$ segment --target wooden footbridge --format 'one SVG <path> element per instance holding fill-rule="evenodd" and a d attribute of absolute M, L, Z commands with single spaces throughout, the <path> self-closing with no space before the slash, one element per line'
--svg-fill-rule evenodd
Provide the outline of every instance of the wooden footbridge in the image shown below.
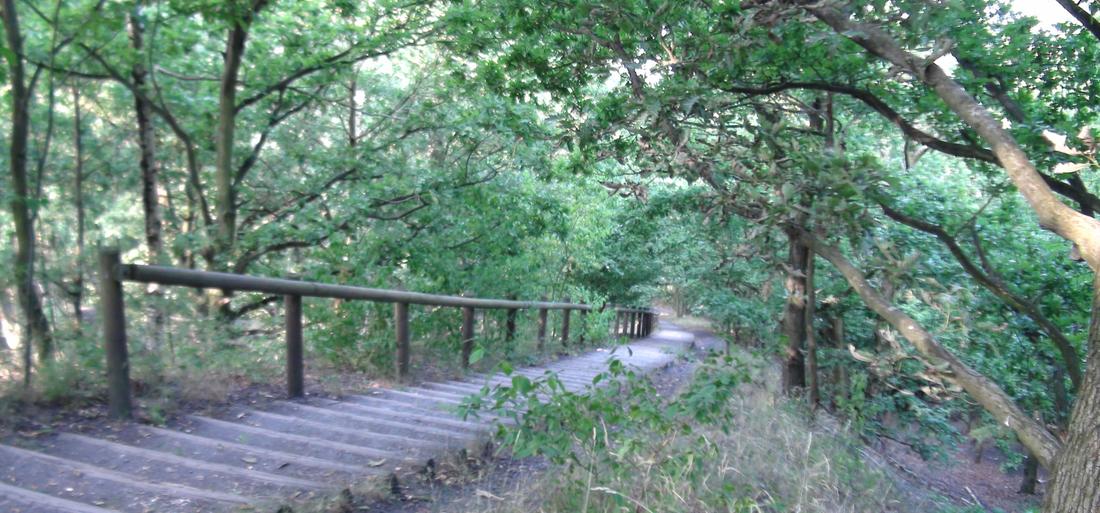
<path fill-rule="evenodd" d="M 0 513 L 50 513 L 270 511 L 352 489 L 394 488 L 404 476 L 430 471 L 439 461 L 479 454 L 488 448 L 494 418 L 460 419 L 455 410 L 465 397 L 488 387 L 509 385 L 510 376 L 469 374 L 461 380 L 412 384 L 390 389 L 373 388 L 335 400 L 304 397 L 301 297 L 322 297 L 392 302 L 396 329 L 395 365 L 398 375 L 408 381 L 409 345 L 408 305 L 454 306 L 463 309 L 461 360 L 467 365 L 472 347 L 474 309 L 539 309 L 539 345 L 545 343 L 547 310 L 562 310 L 562 343 L 569 343 L 569 312 L 588 312 L 598 307 L 564 302 L 531 302 L 434 295 L 120 263 L 116 251 L 101 253 L 101 311 L 107 357 L 110 412 L 119 421 L 91 433 L 61 432 L 0 446 Z M 216 416 L 185 416 L 160 427 L 131 422 L 131 402 L 122 285 L 125 281 L 281 294 L 285 295 L 286 328 L 287 398 L 262 405 L 232 407 Z M 583 391 L 614 357 L 644 372 L 660 368 L 694 341 L 690 334 L 659 325 L 655 312 L 647 309 L 619 307 L 609 334 L 633 339 L 624 347 L 603 349 L 514 372 L 535 378 L 554 372 L 570 391 Z"/>

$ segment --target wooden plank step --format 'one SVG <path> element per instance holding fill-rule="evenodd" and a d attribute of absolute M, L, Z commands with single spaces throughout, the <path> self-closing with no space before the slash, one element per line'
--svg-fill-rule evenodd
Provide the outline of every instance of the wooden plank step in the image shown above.
<path fill-rule="evenodd" d="M 127 443 L 153 450 L 163 451 L 230 465 L 244 465 L 271 474 L 303 478 L 324 479 L 327 483 L 335 479 L 345 483 L 372 476 L 385 474 L 385 472 L 369 467 L 354 465 L 240 443 L 204 437 L 163 428 L 141 426 L 137 428 L 137 436 L 128 438 Z"/>
<path fill-rule="evenodd" d="M 313 457 L 336 460 L 345 463 L 370 466 L 370 462 L 380 460 L 403 461 L 414 465 L 422 460 L 407 457 L 397 452 L 365 447 L 256 427 L 249 425 L 190 415 L 188 419 L 194 427 L 194 432 L 201 436 L 230 441 L 239 441 L 246 444 L 268 448 L 278 448 L 286 452 L 303 453 Z"/>
<path fill-rule="evenodd" d="M 0 502 L 0 510 L 9 513 L 117 513 L 117 512 L 89 504 L 65 499 L 10 485 L 0 482 L 0 497 L 8 503 Z"/>
<path fill-rule="evenodd" d="M 422 410 L 409 407 L 400 403 L 380 400 L 370 406 L 359 402 L 315 400 L 316 404 L 320 407 L 343 411 L 354 414 L 376 417 L 381 416 L 389 416 L 395 418 L 407 418 L 443 429 L 460 429 L 475 433 L 484 432 L 489 428 L 485 425 L 460 420 L 457 416 L 444 412 Z"/>
<path fill-rule="evenodd" d="M 233 507 L 250 503 L 253 499 L 236 494 L 203 489 L 172 483 L 147 481 L 136 476 L 33 451 L 0 444 L 0 458 L 4 463 L 1 480 L 13 485 L 75 501 L 90 503 L 125 512 L 143 513 L 149 510 L 162 512 L 224 511 Z"/>
<path fill-rule="evenodd" d="M 458 437 L 441 437 L 425 435 L 408 436 L 379 433 L 361 429 L 350 429 L 293 416 L 282 415 L 259 411 L 250 411 L 248 416 L 241 420 L 254 426 L 277 431 L 324 439 L 342 443 L 397 452 L 410 451 L 422 454 L 428 454 L 439 449 L 456 449 L 463 448 L 466 440 L 458 440 Z"/>
<path fill-rule="evenodd" d="M 423 425 L 415 420 L 361 415 L 293 402 L 281 402 L 280 405 L 297 415 L 303 415 L 314 420 L 324 416 L 326 422 L 332 422 L 348 427 L 364 429 L 379 433 L 389 433 L 412 437 L 429 436 L 456 437 L 470 439 L 476 438 L 477 434 L 464 429 L 449 429 Z"/>
<path fill-rule="evenodd" d="M 324 421 L 352 428 L 359 427 L 382 421 L 389 423 L 397 424 L 405 429 L 412 429 L 416 428 L 419 432 L 434 435 L 457 436 L 475 438 L 484 434 L 486 429 L 482 427 L 471 428 L 464 425 L 451 426 L 432 423 L 430 419 L 397 414 L 396 412 L 387 412 L 373 415 L 369 413 L 358 411 L 352 406 L 341 404 L 339 408 L 295 403 L 289 403 L 289 410 L 307 414 L 314 418 L 324 418 Z"/>
<path fill-rule="evenodd" d="M 459 404 L 443 399 L 432 398 L 419 394 L 390 390 L 374 390 L 370 396 L 349 395 L 345 397 L 346 401 L 367 404 L 380 398 L 388 401 L 412 405 L 423 408 L 439 408 L 444 410 L 457 408 Z M 487 422 L 498 421 L 511 425 L 515 423 L 509 419 L 486 413 L 481 414 L 475 421 Z M 455 412 L 456 418 L 460 418 Z"/>
<path fill-rule="evenodd" d="M 330 487 L 319 482 L 270 474 L 261 471 L 183 457 L 168 453 L 71 433 L 61 433 L 43 450 L 50 454 L 130 474 L 205 488 L 217 489 L 247 496 L 283 496 L 302 490 L 322 490 Z"/>

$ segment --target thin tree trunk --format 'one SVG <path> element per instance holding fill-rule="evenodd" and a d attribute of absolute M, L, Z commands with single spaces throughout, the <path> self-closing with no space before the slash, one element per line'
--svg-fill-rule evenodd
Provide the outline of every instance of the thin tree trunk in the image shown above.
<path fill-rule="evenodd" d="M 144 2 L 139 0 L 134 3 L 129 20 L 131 45 L 135 53 L 135 59 L 131 72 L 134 88 L 142 94 L 134 94 L 135 114 L 137 123 L 142 187 L 142 202 L 144 217 L 144 229 L 149 261 L 155 264 L 163 264 L 163 225 L 159 194 L 159 164 L 156 158 L 156 142 L 153 121 L 153 107 L 149 98 L 147 82 L 148 78 L 144 60 L 144 27 L 143 14 Z M 149 322 L 151 334 L 147 348 L 156 350 L 164 337 L 164 313 L 160 304 L 162 296 L 160 287 L 152 286 L 147 288 L 147 297 L 149 301 Z"/>
<path fill-rule="evenodd" d="M 1039 464 L 1037 459 L 1034 456 L 1028 455 L 1025 461 L 1024 467 L 1023 478 L 1018 493 L 1024 494 L 1035 495 L 1037 491 Z"/>
<path fill-rule="evenodd" d="M 806 312 L 806 278 L 809 250 L 801 241 L 796 231 L 788 235 L 788 269 L 785 284 L 787 294 L 783 324 L 783 331 L 787 339 L 784 358 L 783 377 L 783 389 L 785 393 L 791 394 L 806 387 L 806 370 L 804 352 L 806 330 L 805 326 Z"/>
<path fill-rule="evenodd" d="M 216 250 L 222 257 L 227 257 L 234 246 L 236 238 L 236 189 L 233 156 L 234 135 L 236 116 L 236 97 L 239 74 L 248 33 L 246 25 L 237 20 L 229 30 L 225 51 L 225 58 L 219 98 L 219 114 L 215 142 L 216 155 L 215 162 L 215 177 L 216 191 L 215 208 L 218 228 Z"/>
<path fill-rule="evenodd" d="M 83 189 L 84 177 L 83 162 L 84 164 L 82 136 L 83 134 L 81 105 L 79 87 L 72 86 L 74 117 L 74 137 L 75 159 L 74 182 L 74 207 L 76 216 L 77 244 L 77 252 L 75 270 L 76 274 L 70 293 L 70 297 L 78 332 L 82 331 L 83 322 L 82 315 L 82 304 L 84 284 L 83 268 L 85 245 L 85 214 Z"/>
<path fill-rule="evenodd" d="M 32 371 L 31 346 L 37 349 L 39 358 L 48 359 L 52 351 L 52 338 L 39 295 L 34 283 L 35 251 L 35 236 L 34 221 L 29 203 L 30 195 L 27 178 L 28 146 L 31 100 L 31 93 L 26 86 L 22 39 L 14 0 L 3 0 L 3 21 L 8 49 L 15 55 L 9 59 L 9 71 L 12 123 L 9 144 L 9 161 L 12 189 L 9 203 L 15 227 L 16 237 L 16 248 L 13 269 L 19 303 L 26 323 L 23 360 L 24 368 L 24 383 L 29 384 Z"/>
<path fill-rule="evenodd" d="M 817 408 L 820 402 L 820 394 L 818 376 L 816 333 L 814 328 L 815 308 L 815 286 L 814 282 L 815 266 L 815 256 L 812 252 L 808 252 L 806 267 L 806 290 L 805 319 L 804 323 L 806 351 L 805 353 L 806 379 L 809 392 L 809 401 L 811 408 Z"/>

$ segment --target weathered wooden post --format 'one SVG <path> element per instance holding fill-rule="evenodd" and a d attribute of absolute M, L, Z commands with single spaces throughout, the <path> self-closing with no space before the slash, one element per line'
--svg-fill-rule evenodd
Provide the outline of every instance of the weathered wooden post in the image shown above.
<path fill-rule="evenodd" d="M 614 323 L 614 336 L 618 337 L 623 334 L 623 321 L 624 313 L 620 310 L 616 310 L 616 314 Z"/>
<path fill-rule="evenodd" d="M 409 340 L 410 336 L 409 321 L 408 303 L 399 302 L 394 304 L 394 317 L 396 344 L 396 369 L 398 378 L 403 381 L 407 378 L 409 370 L 410 358 Z"/>
<path fill-rule="evenodd" d="M 467 369 L 469 366 L 474 343 L 474 309 L 471 307 L 462 307 L 462 311 L 463 319 L 461 331 L 462 346 L 461 351 L 461 361 L 463 369 Z"/>
<path fill-rule="evenodd" d="M 640 317 L 638 311 L 632 311 L 631 314 L 631 324 L 630 331 L 632 338 L 638 338 L 639 334 Z"/>
<path fill-rule="evenodd" d="M 288 396 L 292 398 L 302 397 L 304 393 L 303 337 L 302 332 L 302 316 L 301 295 L 285 295 L 284 300 L 286 355 L 286 368 L 287 390 Z"/>
<path fill-rule="evenodd" d="M 541 352 L 544 349 L 545 345 L 547 326 L 547 321 L 548 313 L 546 308 L 540 308 L 538 315 L 537 349 Z"/>
<path fill-rule="evenodd" d="M 132 406 L 130 392 L 129 368 L 122 285 L 117 275 L 121 263 L 119 250 L 115 248 L 102 248 L 99 255 L 100 297 L 100 313 L 102 321 L 107 371 L 109 416 L 116 419 L 130 419 L 132 415 Z"/>
<path fill-rule="evenodd" d="M 570 318 L 571 310 L 568 308 L 562 310 L 562 326 L 561 341 L 563 347 L 567 347 L 569 344 Z"/>

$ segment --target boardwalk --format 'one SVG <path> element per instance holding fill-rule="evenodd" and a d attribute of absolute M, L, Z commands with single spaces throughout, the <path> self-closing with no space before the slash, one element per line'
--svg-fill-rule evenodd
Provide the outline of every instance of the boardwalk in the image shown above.
<path fill-rule="evenodd" d="M 401 389 L 373 389 L 335 401 L 315 398 L 271 403 L 262 409 L 238 407 L 219 417 L 188 416 L 169 429 L 130 423 L 107 435 L 95 437 L 72 433 L 60 433 L 28 441 L 21 447 L 0 445 L 0 512 L 25 513 L 163 512 L 168 513 L 233 511 L 242 507 L 256 511 L 275 511 L 281 503 L 331 495 L 350 487 L 390 486 L 401 475 L 431 467 L 438 460 L 485 451 L 493 425 L 492 418 L 462 420 L 452 412 L 465 396 L 485 386 L 509 382 L 505 375 L 471 375 L 462 381 L 431 382 Z M 692 335 L 667 326 L 614 351 L 614 357 L 645 372 L 668 365 L 677 353 L 693 344 Z M 515 370 L 532 378 L 555 371 L 569 390 L 581 390 L 606 368 L 610 351 L 598 350 L 545 365 Z"/>

